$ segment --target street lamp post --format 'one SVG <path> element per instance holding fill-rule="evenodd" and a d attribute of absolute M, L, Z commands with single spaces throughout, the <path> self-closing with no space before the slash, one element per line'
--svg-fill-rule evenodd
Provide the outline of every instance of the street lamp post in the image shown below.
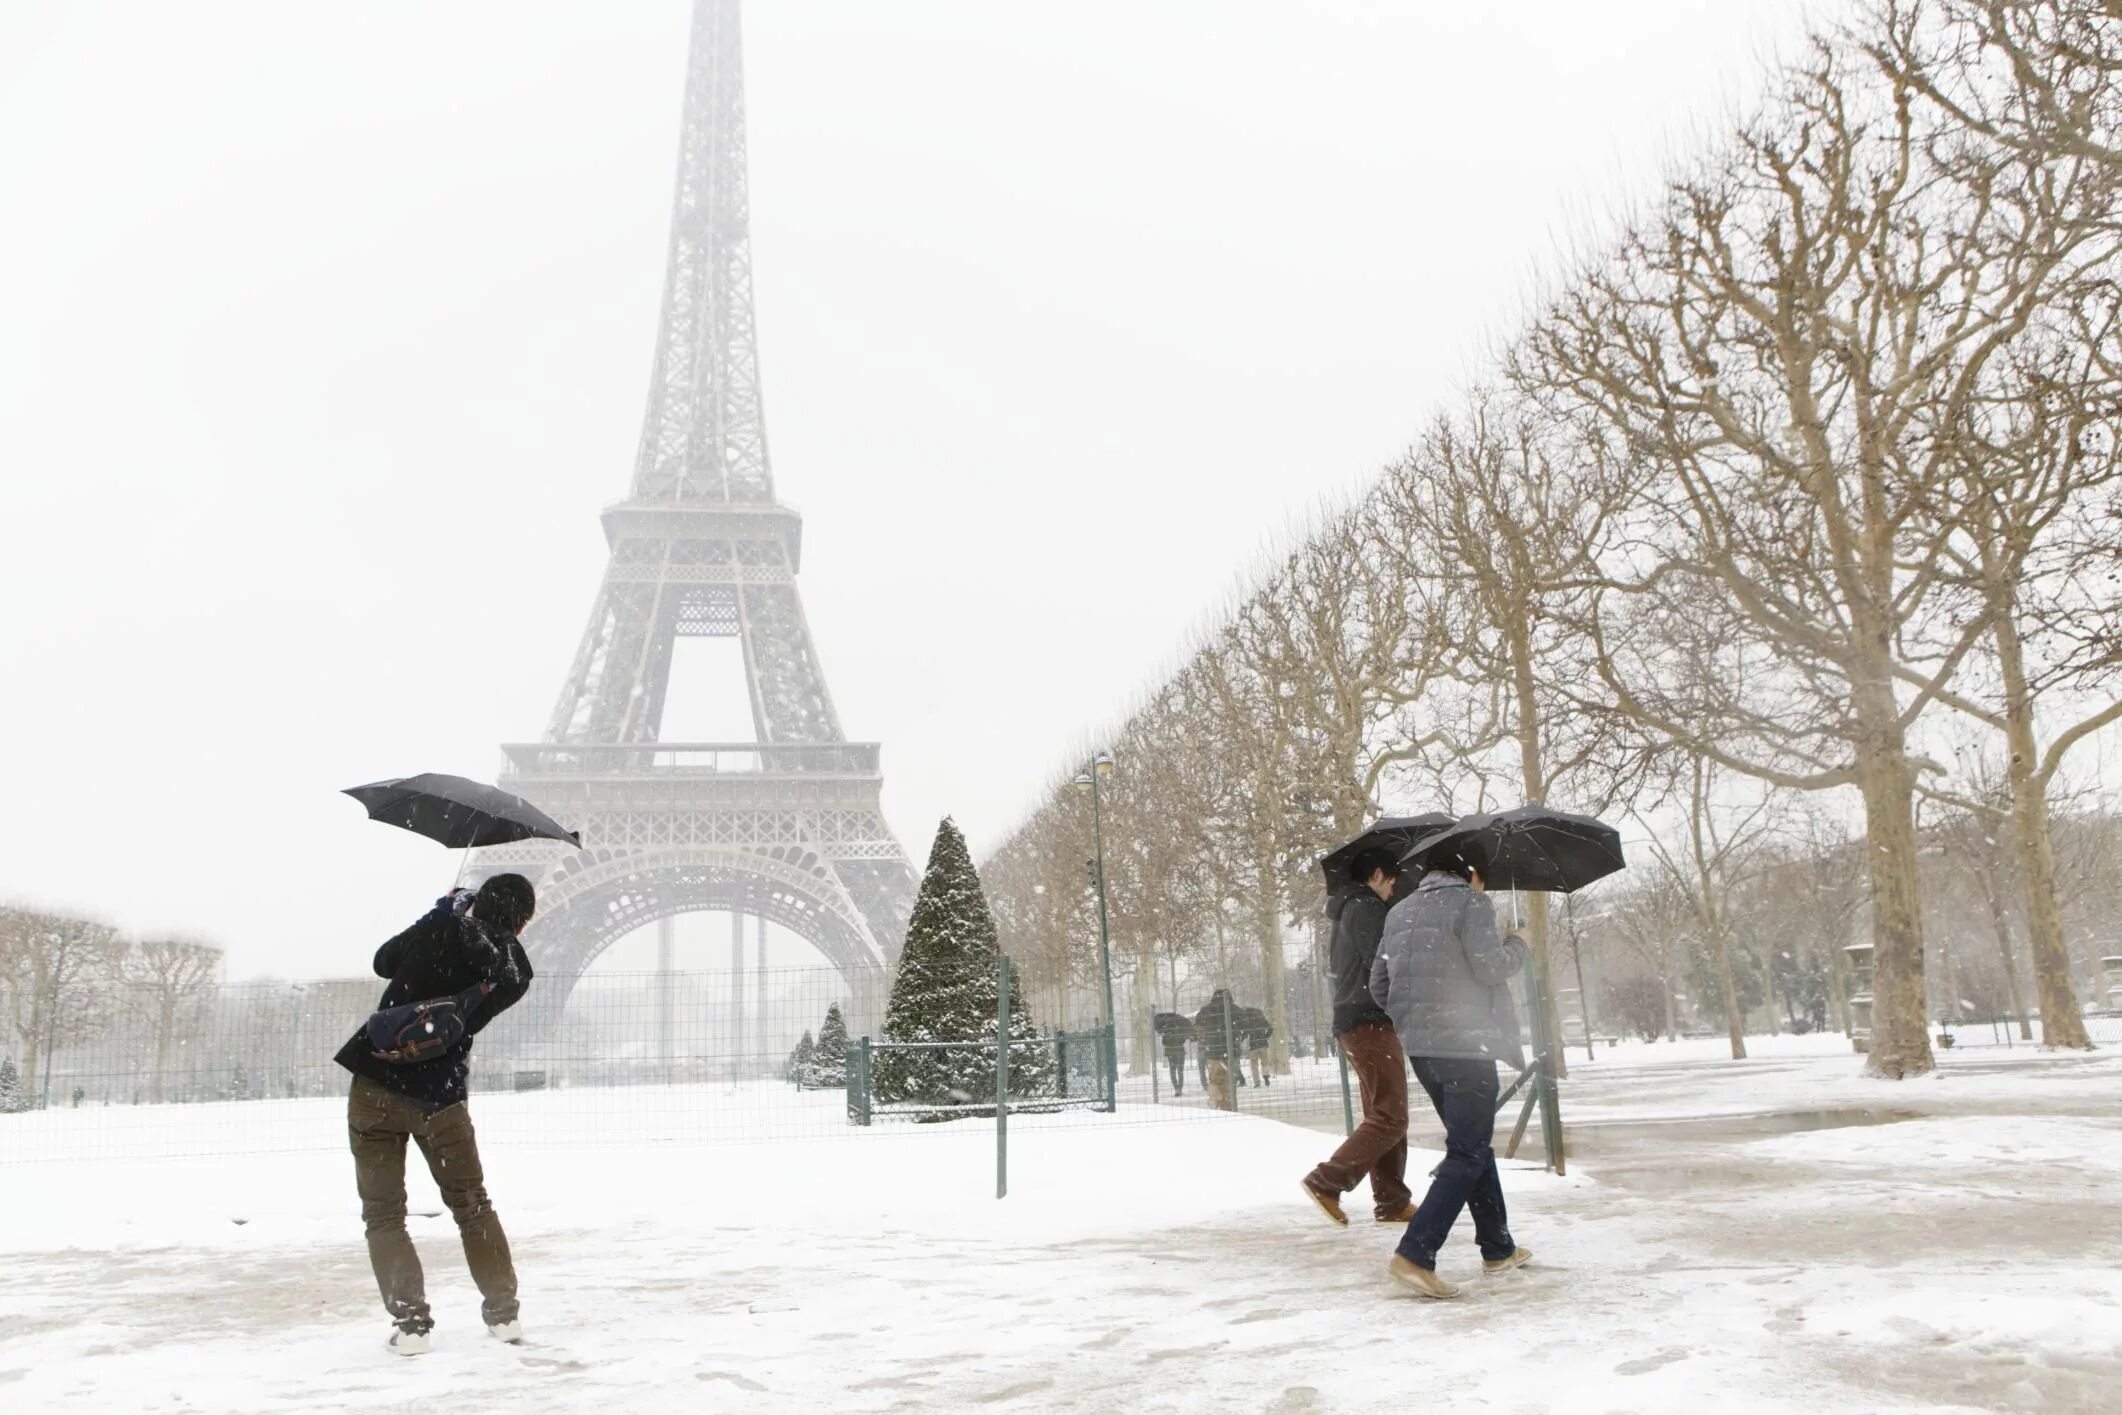
<path fill-rule="evenodd" d="M 1106 1031 L 1105 1052 L 1108 1086 L 1108 1111 L 1116 1108 L 1117 1088 L 1117 1032 L 1110 953 L 1110 935 L 1102 836 L 1102 806 L 1100 781 L 1114 770 L 1113 758 L 1108 752 L 1099 751 L 1076 780 L 1075 786 L 1090 790 L 1093 808 L 1094 850 L 1093 877 L 1099 908 L 1099 947 Z"/>

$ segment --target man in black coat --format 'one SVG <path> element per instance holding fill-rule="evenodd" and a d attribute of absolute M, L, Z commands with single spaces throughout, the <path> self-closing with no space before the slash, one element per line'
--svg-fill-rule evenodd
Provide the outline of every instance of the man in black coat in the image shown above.
<path fill-rule="evenodd" d="M 1165 1054 L 1175 1096 L 1183 1094 L 1183 1078 L 1188 1043 L 1194 1034 L 1192 1024 L 1184 1015 L 1173 1012 L 1158 1012 L 1153 1015 L 1153 1024 Z"/>
<path fill-rule="evenodd" d="M 1243 1083 L 1237 1068 L 1238 1008 L 1226 988 L 1218 988 L 1194 1017 L 1193 1032 L 1198 1049 L 1203 1085 L 1213 1105 L 1227 1109 L 1232 1105 L 1231 1085 Z"/>
<path fill-rule="evenodd" d="M 1338 893 L 1328 906 L 1334 920 L 1329 959 L 1334 991 L 1333 1024 L 1336 1040 L 1358 1080 L 1362 1120 L 1344 1142 L 1301 1181 L 1305 1194 L 1336 1224 L 1349 1222 L 1340 1199 L 1368 1177 L 1377 1222 L 1406 1224 L 1413 1216 L 1412 1195 L 1405 1181 L 1409 1108 L 1407 1061 L 1388 1014 L 1370 996 L 1370 979 L 1397 878 L 1397 860 L 1388 850 L 1365 851 L 1352 864 L 1353 887 Z"/>
<path fill-rule="evenodd" d="M 466 1099 L 472 1036 L 527 993 L 533 970 L 518 937 L 536 908 L 533 886 L 521 875 L 505 874 L 488 879 L 467 904 L 457 893 L 377 950 L 373 970 L 388 981 L 377 1010 L 458 994 L 482 985 L 489 990 L 468 1012 L 464 1036 L 443 1053 L 417 1062 L 399 1063 L 378 1056 L 363 1026 L 334 1058 L 353 1075 L 347 1120 L 371 1263 L 383 1302 L 394 1324 L 389 1349 L 406 1356 L 427 1351 L 433 1322 L 419 1260 L 406 1228 L 405 1152 L 408 1138 L 417 1143 L 458 1228 L 470 1270 L 481 1292 L 483 1315 L 490 1334 L 510 1343 L 521 1339 L 517 1283 L 506 1236 L 485 1190 L 483 1171 Z"/>

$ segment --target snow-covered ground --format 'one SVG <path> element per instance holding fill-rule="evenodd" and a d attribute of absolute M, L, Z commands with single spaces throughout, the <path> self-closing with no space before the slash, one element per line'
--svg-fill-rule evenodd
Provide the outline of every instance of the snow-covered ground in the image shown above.
<path fill-rule="evenodd" d="M 328 1102 L 179 1107 L 153 1123 L 211 1126 L 234 1158 L 107 1161 L 67 1130 L 117 1122 L 85 1111 L 5 1118 L 0 1169 L 0 1411 L 364 1412 L 411 1404 L 475 1411 L 851 1410 L 1366 1411 L 1392 1406 L 1519 1411 L 2115 1410 L 2122 1404 L 2122 1056 L 2045 1057 L 2029 1049 L 1948 1054 L 1935 1079 L 1870 1082 L 1838 1038 L 1755 1039 L 1748 1064 L 1721 1062 L 1716 1042 L 1625 1046 L 1573 1065 L 1563 1096 L 1573 1147 L 1567 1179 L 1515 1165 L 1505 1174 L 1517 1237 L 1539 1253 L 1533 1268 L 1487 1280 L 1462 1233 L 1441 1265 L 1470 1288 L 1463 1302 L 1425 1305 L 1395 1294 L 1382 1275 L 1396 1230 L 1327 1227 L 1294 1188 L 1332 1136 L 1279 1121 L 1123 1106 L 1119 1115 L 1021 1118 L 1010 1127 L 1010 1197 L 995 1201 L 993 1133 L 986 1123 L 841 1129 L 829 1139 L 775 1142 L 775 1126 L 826 1134 L 837 1096 L 775 1100 L 827 1109 L 815 1118 L 741 1106 L 668 1143 L 580 1144 L 584 1111 L 566 1111 L 570 1144 L 550 1144 L 556 1105 L 594 1107 L 595 1095 L 475 1098 L 491 1186 L 517 1252 L 532 1345 L 508 1349 L 485 1339 L 451 1226 L 423 1177 L 412 1188 L 440 1347 L 416 1362 L 389 1357 L 363 1251 L 349 1163 L 339 1151 L 279 1149 L 333 1120 Z"/>

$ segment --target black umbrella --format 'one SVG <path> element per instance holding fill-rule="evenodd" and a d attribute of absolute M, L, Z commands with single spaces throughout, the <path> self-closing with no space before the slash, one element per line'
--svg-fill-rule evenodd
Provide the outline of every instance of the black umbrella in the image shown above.
<path fill-rule="evenodd" d="M 1398 856 L 1420 839 L 1455 824 L 1455 819 L 1447 814 L 1432 812 L 1404 817 L 1382 817 L 1361 834 L 1321 857 L 1319 861 L 1329 895 L 1353 883 L 1350 872 L 1356 858 L 1367 850 L 1381 849 Z"/>
<path fill-rule="evenodd" d="M 428 773 L 410 777 L 385 780 L 344 790 L 364 806 L 370 817 L 433 839 L 452 849 L 499 845 L 535 838 L 549 838 L 580 847 L 579 834 L 570 832 L 528 802 L 492 786 L 445 774 Z"/>
<path fill-rule="evenodd" d="M 1479 870 L 1488 889 L 1570 892 L 1626 867 L 1618 831 L 1594 818 L 1538 806 L 1524 806 L 1497 813 L 1472 815 L 1415 843 L 1401 858 L 1404 866 L 1426 868 L 1456 856 Z"/>

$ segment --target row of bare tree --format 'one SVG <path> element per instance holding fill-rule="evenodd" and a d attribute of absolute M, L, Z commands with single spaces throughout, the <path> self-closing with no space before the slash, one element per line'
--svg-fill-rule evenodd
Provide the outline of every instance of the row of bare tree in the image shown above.
<path fill-rule="evenodd" d="M 119 1032 L 139 1039 L 141 1055 L 127 1059 L 146 1076 L 149 1099 L 163 1101 L 166 1082 L 181 1051 L 205 1029 L 222 981 L 222 952 L 210 944 L 172 939 L 128 940 L 112 927 L 96 921 L 21 907 L 0 906 L 0 1017 L 7 1027 L 0 1054 L 14 1053 L 22 1094 L 34 1103 L 43 1097 L 46 1072 L 56 1051 Z"/>
<path fill-rule="evenodd" d="M 2122 0 L 1881 0 L 1857 25 L 1817 34 L 1754 113 L 1674 173 L 1655 202 L 1569 264 L 1485 380 L 1435 422 L 1371 493 L 1289 551 L 1114 735 L 1105 832 L 1116 954 L 1142 985 L 1210 944 L 1249 943 L 1281 1040 L 1285 923 L 1316 918 L 1321 886 L 1311 862 L 1386 806 L 1459 809 L 1527 801 L 1636 816 L 1667 876 L 1687 884 L 1688 931 L 1728 955 L 1733 847 L 1802 800 L 1861 822 L 1861 908 L 1877 951 L 1870 1068 L 1893 1078 L 1927 1071 L 1923 812 L 1954 810 L 2005 842 L 2047 1044 L 2086 1046 L 2059 897 L 2052 800 L 2071 753 L 2122 716 L 2122 525 L 2115 451 L 2121 392 Z M 1061 981 L 1089 966 L 1088 803 L 1066 777 L 985 868 L 1006 943 L 1026 966 Z M 1525 901 L 1536 966 L 1549 969 L 1549 900 Z M 1951 745 L 1971 741 L 1995 775 L 1956 769 Z M 1739 1050 L 1739 1010 L 1728 960 L 1718 984 Z"/>

